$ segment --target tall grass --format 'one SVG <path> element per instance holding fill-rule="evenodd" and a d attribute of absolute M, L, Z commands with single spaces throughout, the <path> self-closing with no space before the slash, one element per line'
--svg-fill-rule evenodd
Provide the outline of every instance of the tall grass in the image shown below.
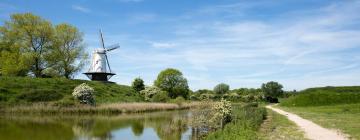
<path fill-rule="evenodd" d="M 358 86 L 354 86 L 350 87 L 328 87 L 316 88 L 312 88 L 302 91 L 295 96 L 290 97 L 287 99 L 281 102 L 282 107 L 283 106 L 313 106 L 332 105 L 343 104 L 356 103 L 360 103 L 360 87 Z"/>
<path fill-rule="evenodd" d="M 13 114 L 111 114 L 130 113 L 151 112 L 156 111 L 179 110 L 184 109 L 188 109 L 202 105 L 204 105 L 198 102 L 193 102 L 185 104 L 162 103 L 118 103 L 102 104 L 95 107 L 87 105 L 79 105 L 68 107 L 64 107 L 54 106 L 50 104 L 44 103 L 39 103 L 27 105 L 21 105 L 10 107 L 4 107 L 4 106 L 0 108 L 0 113 Z"/>
<path fill-rule="evenodd" d="M 257 132 L 258 129 L 266 116 L 266 112 L 265 108 L 252 105 L 246 105 L 244 106 L 234 106 L 233 111 L 232 122 L 228 123 L 222 130 L 219 130 L 209 134 L 205 139 L 208 140 L 229 140 L 250 139 L 258 139 Z"/>

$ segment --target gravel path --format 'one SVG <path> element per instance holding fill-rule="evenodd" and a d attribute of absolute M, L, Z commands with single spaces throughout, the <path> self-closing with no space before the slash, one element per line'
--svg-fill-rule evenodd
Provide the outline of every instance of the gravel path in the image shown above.
<path fill-rule="evenodd" d="M 327 129 L 320 126 L 316 124 L 311 121 L 304 119 L 295 114 L 283 111 L 283 110 L 276 108 L 274 108 L 270 105 L 269 105 L 265 107 L 269 109 L 270 109 L 280 114 L 287 116 L 287 118 L 295 123 L 305 132 L 305 136 L 310 139 L 315 140 L 347 140 L 346 136 L 343 134 L 342 133 Z"/>

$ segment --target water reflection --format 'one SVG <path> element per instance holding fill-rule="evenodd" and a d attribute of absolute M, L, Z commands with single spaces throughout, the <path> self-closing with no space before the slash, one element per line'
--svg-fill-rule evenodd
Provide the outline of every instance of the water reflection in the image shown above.
<path fill-rule="evenodd" d="M 133 139 L 140 140 L 144 139 L 149 140 L 185 140 L 196 139 L 190 126 L 188 125 L 189 121 L 189 111 L 174 111 L 172 112 L 164 112 L 140 114 L 123 115 L 113 116 L 29 116 L 25 115 L 19 116 L 0 116 L 0 139 L 11 139 L 26 140 L 30 139 L 45 140 L 87 140 L 89 139 L 104 140 L 120 139 L 129 140 Z"/>

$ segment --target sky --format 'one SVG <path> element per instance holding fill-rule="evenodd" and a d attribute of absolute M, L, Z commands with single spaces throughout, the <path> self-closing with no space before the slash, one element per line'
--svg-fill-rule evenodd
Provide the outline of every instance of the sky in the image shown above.
<path fill-rule="evenodd" d="M 59 1 L 51 0 L 46 1 L 34 0 L 1 0 L 0 5 L 0 24 L 9 19 L 10 14 L 30 12 L 51 21 L 53 24 L 68 23 L 77 27 L 84 35 L 84 40 L 89 54 L 96 48 L 100 47 L 99 35 L 98 30 L 102 29 L 106 46 L 116 43 L 120 44 L 121 48 L 108 53 L 111 68 L 117 75 L 110 80 L 121 84 L 130 85 L 134 78 L 139 77 L 143 78 L 146 85 L 152 85 L 159 72 L 167 68 L 175 68 L 180 70 L 188 80 L 189 86 L 192 90 L 203 89 L 212 89 L 217 83 L 227 83 L 232 88 L 259 88 L 263 82 L 276 81 L 282 84 L 286 90 L 300 90 L 311 87 L 328 86 L 343 86 L 360 85 L 360 0 L 303 0 L 299 1 L 287 0 L 186 0 L 106 0 L 99 1 L 83 0 L 63 0 Z M 80 73 L 74 77 L 80 79 L 88 79 Z M 84 68 L 83 72 L 87 71 L 89 65 Z"/>

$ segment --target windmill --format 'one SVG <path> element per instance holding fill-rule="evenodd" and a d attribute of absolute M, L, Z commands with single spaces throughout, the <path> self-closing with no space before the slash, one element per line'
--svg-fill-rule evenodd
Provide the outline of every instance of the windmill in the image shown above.
<path fill-rule="evenodd" d="M 117 44 L 112 45 L 106 48 L 105 49 L 104 41 L 101 29 L 100 31 L 100 39 L 102 48 L 98 48 L 93 51 L 92 62 L 88 72 L 84 73 L 90 80 L 97 81 L 108 81 L 111 77 L 115 75 L 115 73 L 112 73 L 109 62 L 108 58 L 107 53 L 113 50 L 120 48 L 121 47 Z"/>

